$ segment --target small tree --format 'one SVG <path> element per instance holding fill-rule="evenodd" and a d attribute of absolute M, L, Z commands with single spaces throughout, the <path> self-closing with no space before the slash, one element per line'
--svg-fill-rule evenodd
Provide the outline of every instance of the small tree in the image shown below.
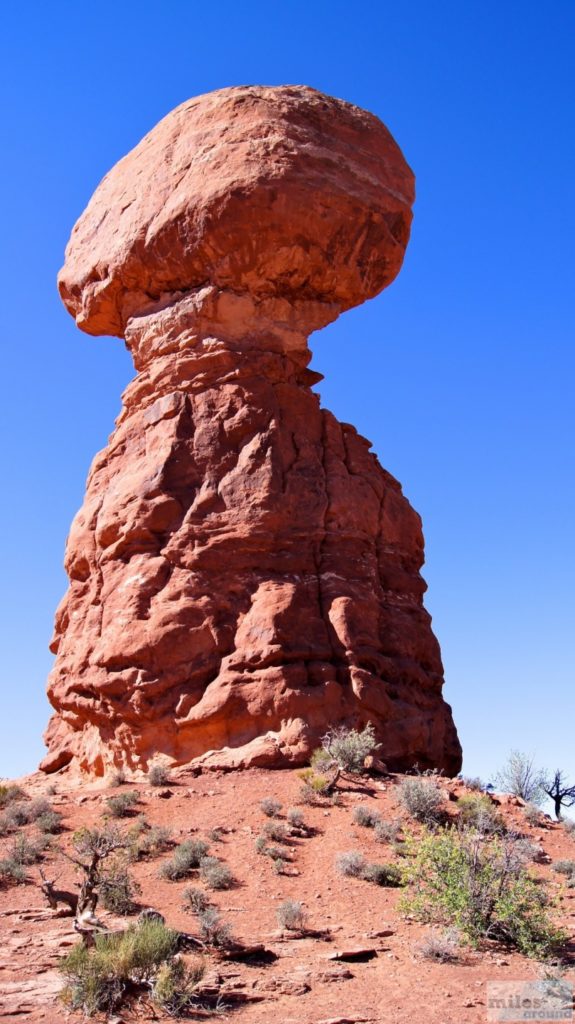
<path fill-rule="evenodd" d="M 94 944 L 94 932 L 105 929 L 95 915 L 102 882 L 102 863 L 116 851 L 126 849 L 126 839 L 116 828 L 108 826 L 104 828 L 82 829 L 74 834 L 72 841 L 78 858 L 62 851 L 63 855 L 83 871 L 83 880 L 78 894 L 74 928 L 81 936 L 86 947 Z"/>
<path fill-rule="evenodd" d="M 575 785 L 568 785 L 564 772 L 558 769 L 553 776 L 543 779 L 542 784 L 542 788 L 547 795 L 554 803 L 555 814 L 558 821 L 562 818 L 561 810 L 562 806 L 569 807 L 575 805 Z"/>
<path fill-rule="evenodd" d="M 529 803 L 536 804 L 541 803 L 544 797 L 543 780 L 542 772 L 535 767 L 533 755 L 528 755 L 516 750 L 512 750 L 506 763 L 495 777 L 497 784 L 503 791 L 519 797 Z"/>

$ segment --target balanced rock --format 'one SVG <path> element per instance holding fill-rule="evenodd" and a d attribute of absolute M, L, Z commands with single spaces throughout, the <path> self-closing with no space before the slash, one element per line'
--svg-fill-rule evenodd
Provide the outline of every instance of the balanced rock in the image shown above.
<path fill-rule="evenodd" d="M 373 723 L 381 746 L 377 753 L 390 768 L 437 767 L 455 774 L 462 757 L 449 706 L 442 699 L 442 658 L 424 604 L 422 525 L 396 482 L 379 464 L 367 441 L 323 409 L 311 387 L 321 376 L 309 370 L 308 334 L 385 288 L 400 269 L 409 234 L 414 177 L 386 127 L 371 114 L 305 87 L 240 87 L 200 96 L 174 110 L 104 178 L 72 234 L 59 282 L 62 298 L 83 331 L 123 336 L 137 367 L 108 447 L 93 460 L 84 503 L 72 526 L 65 555 L 70 587 L 57 613 L 49 694 L 55 712 L 47 731 L 46 772 L 69 765 L 100 775 L 112 764 L 138 770 L 159 754 L 174 764 L 278 766 L 303 763 L 330 726 Z"/>

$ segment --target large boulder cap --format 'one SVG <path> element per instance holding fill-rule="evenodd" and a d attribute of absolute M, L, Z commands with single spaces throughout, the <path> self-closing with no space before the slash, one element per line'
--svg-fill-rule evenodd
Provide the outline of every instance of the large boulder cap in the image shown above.
<path fill-rule="evenodd" d="M 127 319 L 169 293 L 185 293 L 207 284 L 258 297 L 279 297 L 329 303 L 344 310 L 378 294 L 399 272 L 408 240 L 414 191 L 414 177 L 393 137 L 377 117 L 355 106 L 305 86 L 226 88 L 185 102 L 169 114 L 105 176 L 73 230 L 59 280 L 61 299 L 86 333 L 123 336 Z"/>

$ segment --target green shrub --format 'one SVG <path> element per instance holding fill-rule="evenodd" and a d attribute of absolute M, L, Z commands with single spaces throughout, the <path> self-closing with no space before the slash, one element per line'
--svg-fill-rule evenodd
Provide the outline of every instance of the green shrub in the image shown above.
<path fill-rule="evenodd" d="M 156 920 L 146 920 L 118 935 L 96 935 L 94 949 L 90 950 L 80 942 L 60 963 L 60 970 L 66 980 L 66 985 L 62 994 L 65 1002 L 73 1009 L 82 1011 L 90 1016 L 98 1012 L 109 1013 L 119 1007 L 129 993 L 139 986 L 147 988 L 154 982 L 163 965 L 173 962 L 177 952 L 179 938 L 177 933 Z"/>
<path fill-rule="evenodd" d="M 366 864 L 361 875 L 364 880 L 368 881 L 381 886 L 392 887 L 399 887 L 402 883 L 402 875 L 401 871 L 397 866 L 390 864 Z"/>
<path fill-rule="evenodd" d="M 200 878 L 210 889 L 219 890 L 226 890 L 232 888 L 234 884 L 234 878 L 229 868 L 215 857 L 203 857 L 200 863 Z"/>
<path fill-rule="evenodd" d="M 428 776 L 415 776 L 404 778 L 398 787 L 398 797 L 401 804 L 412 818 L 423 823 L 438 822 L 442 820 L 444 811 L 444 801 L 442 793 L 436 780 Z"/>
<path fill-rule="evenodd" d="M 100 878 L 99 891 L 102 904 L 106 910 L 122 915 L 134 914 L 139 908 L 133 897 L 141 893 L 141 886 L 132 879 L 125 863 L 120 860 L 115 860 L 106 865 L 106 869 L 101 874 Z"/>
<path fill-rule="evenodd" d="M 267 851 L 267 839 L 263 834 L 257 837 L 255 844 L 256 853 L 260 854 L 265 855 Z"/>
<path fill-rule="evenodd" d="M 281 812 L 282 806 L 281 802 L 271 797 L 265 797 L 260 803 L 260 809 L 265 815 L 271 818 L 277 818 Z"/>
<path fill-rule="evenodd" d="M 276 912 L 279 925 L 281 929 L 299 931 L 303 931 L 306 924 L 306 914 L 301 902 L 289 899 L 280 904 Z"/>
<path fill-rule="evenodd" d="M 162 964 L 157 973 L 151 990 L 152 1000 L 158 1007 L 169 1015 L 179 1018 L 183 1014 L 198 1003 L 196 991 L 204 973 L 204 967 L 201 961 L 196 961 L 191 967 L 186 965 L 182 960 L 176 959 Z"/>
<path fill-rule="evenodd" d="M 382 745 L 375 740 L 375 731 L 372 724 L 368 723 L 362 731 L 341 726 L 330 730 L 322 739 L 321 747 L 314 754 L 312 758 L 312 766 L 321 771 L 327 770 L 333 765 L 341 770 L 356 774 L 363 772 L 365 758 Z"/>
<path fill-rule="evenodd" d="M 110 797 L 106 799 L 106 804 L 109 812 L 112 817 L 119 818 L 130 816 L 132 814 L 135 807 L 139 802 L 139 794 L 135 791 L 126 791 L 114 796 Z"/>
<path fill-rule="evenodd" d="M 401 901 L 402 910 L 421 919 L 455 926 L 474 946 L 488 938 L 495 939 L 517 949 L 529 957 L 544 957 L 550 955 L 564 942 L 565 936 L 552 922 L 549 916 L 549 900 L 541 886 L 527 872 L 522 858 L 514 848 L 515 839 L 497 836 L 488 838 L 474 830 L 460 831 L 456 829 L 435 832 L 427 828 L 419 840 L 409 835 L 406 845 L 410 856 L 404 866 L 403 881 L 408 887 Z"/>
<path fill-rule="evenodd" d="M 199 868 L 209 849 L 209 845 L 204 841 L 197 839 L 184 841 L 176 848 L 171 858 L 162 864 L 159 871 L 160 877 L 173 881 L 183 878 L 190 874 L 192 870 Z"/>
<path fill-rule="evenodd" d="M 42 859 L 43 853 L 47 845 L 47 841 L 43 837 L 39 837 L 35 840 L 30 840 L 25 834 L 20 834 L 12 843 L 8 849 L 8 860 L 21 865 L 32 865 L 37 863 Z"/>
<path fill-rule="evenodd" d="M 57 812 L 51 810 L 39 816 L 36 820 L 36 825 L 40 832 L 52 835 L 60 833 L 62 826 L 62 816 Z"/>
<path fill-rule="evenodd" d="M 312 806 L 318 802 L 318 798 L 329 795 L 330 786 L 331 784 L 330 779 L 323 775 L 316 773 L 313 767 L 309 767 L 298 772 L 299 777 L 304 781 L 300 791 L 300 800 L 304 803 Z"/>
<path fill-rule="evenodd" d="M 568 819 L 563 819 L 562 824 L 565 831 L 570 836 L 575 838 L 575 821 Z"/>
<path fill-rule="evenodd" d="M 363 805 L 359 805 L 355 807 L 353 814 L 353 822 L 361 827 L 370 828 L 375 828 L 380 821 L 379 814 L 373 810 Z"/>
<path fill-rule="evenodd" d="M 25 791 L 19 785 L 4 783 L 0 783 L 0 808 L 7 806 L 10 802 L 19 801 L 25 799 L 26 795 Z"/>
<path fill-rule="evenodd" d="M 0 860 L 0 889 L 15 884 L 20 884 L 27 882 L 27 876 L 24 867 L 18 862 L 9 857 Z"/>
<path fill-rule="evenodd" d="M 484 834 L 490 834 L 505 831 L 505 825 L 496 807 L 486 794 L 474 795 L 462 796 L 457 803 L 459 823 L 465 827 L 471 827 Z"/>
<path fill-rule="evenodd" d="M 144 818 L 140 818 L 133 828 L 128 831 L 129 849 L 129 855 L 132 860 L 137 860 L 156 857 L 173 846 L 171 830 L 164 826 L 150 826 Z"/>

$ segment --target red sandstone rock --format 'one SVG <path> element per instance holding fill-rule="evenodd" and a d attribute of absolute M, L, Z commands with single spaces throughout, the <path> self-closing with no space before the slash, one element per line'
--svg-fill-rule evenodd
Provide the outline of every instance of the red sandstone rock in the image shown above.
<path fill-rule="evenodd" d="M 158 752 L 179 764 L 280 766 L 304 761 L 329 725 L 374 723 L 382 745 L 378 753 L 390 767 L 433 766 L 455 773 L 460 767 L 460 750 L 449 707 L 442 701 L 442 661 L 423 603 L 421 524 L 395 480 L 381 468 L 367 441 L 322 408 L 310 388 L 320 377 L 308 370 L 307 334 L 384 288 L 400 269 L 409 229 L 413 176 L 383 124 L 362 110 L 304 87 L 226 89 L 186 103 L 170 114 L 104 179 L 72 234 L 59 284 L 64 301 L 84 331 L 124 335 L 138 373 L 126 391 L 116 431 L 92 465 L 84 503 L 71 528 L 65 561 L 71 585 L 57 613 L 49 694 L 55 712 L 47 732 L 46 772 L 71 763 L 100 775 L 110 763 L 142 768 Z"/>

